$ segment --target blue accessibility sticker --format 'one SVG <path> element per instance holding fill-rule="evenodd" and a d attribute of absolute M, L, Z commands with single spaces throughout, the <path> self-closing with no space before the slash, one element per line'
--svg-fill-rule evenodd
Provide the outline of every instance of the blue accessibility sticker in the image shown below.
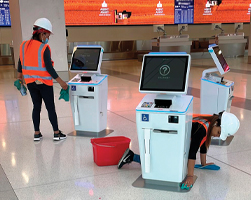
<path fill-rule="evenodd" d="M 149 114 L 142 114 L 142 121 L 145 122 L 149 122 Z"/>
<path fill-rule="evenodd" d="M 74 85 L 71 86 L 71 91 L 76 91 L 76 86 Z"/>

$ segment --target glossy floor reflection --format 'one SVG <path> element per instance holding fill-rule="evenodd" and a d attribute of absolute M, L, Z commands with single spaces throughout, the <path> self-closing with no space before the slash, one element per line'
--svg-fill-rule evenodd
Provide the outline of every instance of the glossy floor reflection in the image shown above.
<path fill-rule="evenodd" d="M 232 70 L 224 78 L 235 81 L 234 97 L 231 110 L 240 120 L 242 125 L 229 146 L 210 146 L 208 154 L 208 161 L 213 162 L 222 168 L 218 171 L 206 171 L 195 169 L 195 173 L 198 177 L 196 183 L 190 192 L 184 194 L 157 190 L 135 188 L 131 185 L 141 174 L 140 164 L 134 163 L 125 166 L 118 171 L 117 166 L 98 167 L 93 161 L 93 152 L 90 138 L 70 136 L 63 142 L 53 142 L 53 131 L 48 119 L 47 112 L 43 104 L 41 115 L 41 131 L 44 137 L 40 142 L 33 142 L 33 127 L 31 117 L 32 103 L 29 95 L 23 97 L 14 87 L 14 71 L 13 66 L 0 66 L 0 199 L 41 200 L 47 199 L 51 200 L 58 199 L 101 199 L 105 200 L 130 199 L 170 199 L 174 200 L 183 199 L 195 200 L 210 199 L 245 200 L 251 199 L 251 192 L 249 186 L 251 179 L 251 135 L 249 134 L 251 117 L 251 88 L 247 86 L 251 84 L 251 65 L 247 64 L 247 57 L 226 59 Z M 139 153 L 136 127 L 135 108 L 145 95 L 138 92 L 141 67 L 141 63 L 136 60 L 102 61 L 102 74 L 108 74 L 108 101 L 107 128 L 114 130 L 109 136 L 126 136 L 132 139 L 130 146 L 135 153 Z M 200 109 L 200 80 L 203 69 L 214 67 L 213 59 L 192 59 L 192 65 L 189 82 L 189 94 L 194 95 L 194 113 L 198 113 Z M 55 82 L 54 87 L 56 106 L 60 130 L 68 134 L 74 130 L 70 103 L 59 99 L 60 86 Z M 70 77 L 75 76 L 70 73 Z"/>

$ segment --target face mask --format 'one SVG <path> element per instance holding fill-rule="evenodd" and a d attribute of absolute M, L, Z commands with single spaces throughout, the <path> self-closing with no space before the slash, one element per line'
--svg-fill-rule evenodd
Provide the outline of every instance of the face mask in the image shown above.
<path fill-rule="evenodd" d="M 48 39 L 47 37 L 45 41 L 43 40 L 42 39 L 42 43 L 47 44 L 49 40 Z"/>

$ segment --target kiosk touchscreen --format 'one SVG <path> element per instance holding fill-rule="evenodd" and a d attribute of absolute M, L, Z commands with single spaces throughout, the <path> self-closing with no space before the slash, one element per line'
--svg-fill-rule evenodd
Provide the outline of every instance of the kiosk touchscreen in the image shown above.
<path fill-rule="evenodd" d="M 72 55 L 72 60 L 70 68 L 71 73 L 72 72 L 80 72 L 93 73 L 97 74 L 98 72 L 100 75 L 100 69 L 102 61 L 103 52 L 103 48 L 100 46 L 78 46 L 74 48 Z"/>
<path fill-rule="evenodd" d="M 74 125 L 76 133 L 80 135 L 89 135 L 89 132 L 91 132 L 91 136 L 96 136 L 93 133 L 98 134 L 97 136 L 101 136 L 106 129 L 107 119 L 107 96 L 108 92 L 107 75 L 100 74 L 101 62 L 102 64 L 103 47 L 96 45 L 89 46 L 79 46 L 75 47 L 72 56 L 72 61 L 70 71 L 78 73 L 75 77 L 71 79 L 68 83 L 70 87 L 69 94 L 70 92 L 70 99 L 73 117 L 74 119 Z"/>
<path fill-rule="evenodd" d="M 145 183 L 151 181 L 151 185 L 154 184 L 158 185 L 163 183 L 168 184 L 177 184 L 177 188 L 180 188 L 179 185 L 185 178 L 187 170 L 187 164 L 191 133 L 193 106 L 193 96 L 186 95 L 190 68 L 190 55 L 183 53 L 169 53 L 160 52 L 144 55 L 143 59 L 139 89 L 140 93 L 147 93 L 136 108 L 136 120 L 140 154 L 142 174 L 142 177 Z M 136 187 L 138 179 L 133 185 Z"/>
<path fill-rule="evenodd" d="M 140 82 L 140 86 L 139 91 L 142 93 L 153 93 L 173 95 L 181 95 L 187 93 L 187 86 L 190 67 L 190 55 L 186 54 L 182 55 L 182 54 L 148 54 L 144 55 Z"/>
<path fill-rule="evenodd" d="M 212 57 L 215 63 L 217 68 L 221 75 L 222 75 L 228 72 L 229 70 L 230 72 L 230 68 L 227 63 L 223 55 L 221 50 L 218 45 L 217 45 L 213 44 L 215 45 L 209 46 L 208 50 Z"/>

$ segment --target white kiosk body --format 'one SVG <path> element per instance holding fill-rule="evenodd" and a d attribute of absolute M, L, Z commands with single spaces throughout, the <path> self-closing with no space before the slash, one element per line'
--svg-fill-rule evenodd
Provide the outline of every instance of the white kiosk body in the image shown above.
<path fill-rule="evenodd" d="M 74 48 L 72 56 L 72 61 L 70 71 L 73 72 L 82 72 L 78 74 L 68 82 L 70 99 L 75 130 L 77 131 L 100 132 L 106 129 L 107 123 L 107 102 L 108 90 L 107 75 L 100 74 L 100 68 L 102 60 L 103 50 L 102 46 L 78 46 Z"/>
<path fill-rule="evenodd" d="M 226 80 L 221 76 L 215 73 L 213 73 L 219 71 L 221 75 L 227 73 L 230 69 L 221 51 L 218 46 L 214 44 L 215 45 L 211 45 L 208 49 L 217 67 L 218 68 L 213 68 L 205 70 L 203 72 L 201 80 L 201 114 L 216 114 L 222 111 L 225 111 L 230 112 L 230 109 L 233 97 L 234 83 L 233 81 Z"/>
<path fill-rule="evenodd" d="M 193 106 L 193 96 L 184 96 L 178 97 L 174 100 L 179 106 L 168 109 L 154 108 L 154 99 L 157 99 L 156 95 L 147 94 L 142 100 L 136 109 L 136 117 L 137 129 L 141 162 L 142 175 L 143 179 L 147 179 L 181 183 L 187 175 L 187 167 L 188 155 L 190 147 Z M 153 105 L 150 107 L 143 107 L 147 102 Z"/>
<path fill-rule="evenodd" d="M 149 53 L 151 54 L 144 55 L 141 74 L 140 87 L 140 92 L 145 93 L 155 93 L 153 94 L 147 94 L 138 105 L 136 109 L 136 118 L 140 155 L 141 160 L 142 178 L 148 180 L 153 180 L 178 183 L 182 182 L 186 176 L 187 172 L 187 164 L 190 145 L 193 108 L 193 97 L 191 96 L 185 95 L 187 91 L 187 85 L 190 67 L 190 55 L 185 54 Z"/>

